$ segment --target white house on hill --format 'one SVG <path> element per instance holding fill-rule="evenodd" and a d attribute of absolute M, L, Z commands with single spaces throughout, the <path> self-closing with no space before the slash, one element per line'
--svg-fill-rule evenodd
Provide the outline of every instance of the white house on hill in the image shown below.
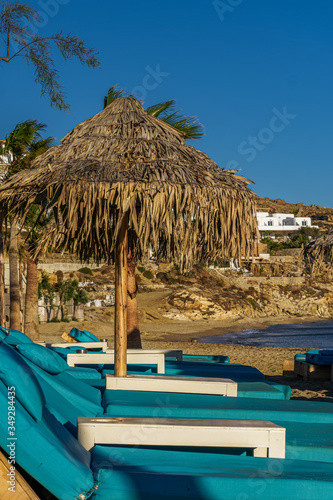
<path fill-rule="evenodd" d="M 311 226 L 311 217 L 295 217 L 294 214 L 286 214 L 280 213 L 270 214 L 267 212 L 257 212 L 257 219 L 258 227 L 259 231 L 296 231 L 302 227 L 319 227 L 317 226 Z"/>

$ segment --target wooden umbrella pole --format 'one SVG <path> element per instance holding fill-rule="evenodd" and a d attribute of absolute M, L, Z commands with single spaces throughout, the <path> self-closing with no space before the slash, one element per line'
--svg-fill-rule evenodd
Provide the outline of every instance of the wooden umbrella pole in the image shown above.
<path fill-rule="evenodd" d="M 115 376 L 124 377 L 127 375 L 127 264 L 128 242 L 127 234 L 128 222 L 128 214 L 125 214 L 117 237 L 115 263 Z"/>

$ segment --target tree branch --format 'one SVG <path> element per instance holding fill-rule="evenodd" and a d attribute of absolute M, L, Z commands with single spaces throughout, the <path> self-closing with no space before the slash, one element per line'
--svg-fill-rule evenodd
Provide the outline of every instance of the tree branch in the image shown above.
<path fill-rule="evenodd" d="M 7 40 L 7 58 L 9 61 L 10 49 L 10 26 L 8 27 Z"/>
<path fill-rule="evenodd" d="M 22 47 L 16 53 L 11 56 L 8 62 L 10 61 L 17 56 L 24 50 L 28 47 L 34 44 L 39 42 L 41 39 L 41 38 L 36 38 L 38 39 L 33 40 Z M 48 38 L 43 38 L 42 40 L 53 40 L 56 38 L 52 37 L 46 37 Z"/>
<path fill-rule="evenodd" d="M 8 27 L 7 40 L 6 44 L 7 50 L 7 57 L 0 57 L 0 61 L 3 60 L 8 63 L 9 63 L 10 59 L 9 60 L 10 50 L 10 27 Z"/>

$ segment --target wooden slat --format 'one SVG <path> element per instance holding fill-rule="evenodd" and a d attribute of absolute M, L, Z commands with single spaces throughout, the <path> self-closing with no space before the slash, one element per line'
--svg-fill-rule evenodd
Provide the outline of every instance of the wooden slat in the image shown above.
<path fill-rule="evenodd" d="M 67 332 L 63 333 L 62 337 L 66 342 L 71 343 L 77 343 L 78 341 L 78 340 L 71 336 L 67 333 L 65 333 Z"/>
<path fill-rule="evenodd" d="M 10 472 L 10 466 L 6 457 L 0 452 L 0 500 L 41 500 L 26 481 L 16 469 L 15 472 L 15 492 L 7 489 L 12 486 L 7 482 L 10 477 L 6 475 Z"/>

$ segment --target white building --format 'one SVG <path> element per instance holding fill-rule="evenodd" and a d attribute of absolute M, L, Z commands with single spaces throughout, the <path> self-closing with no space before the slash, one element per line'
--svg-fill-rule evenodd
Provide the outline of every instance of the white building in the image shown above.
<path fill-rule="evenodd" d="M 3 178 L 7 171 L 8 165 L 13 161 L 13 157 L 12 153 L 4 153 L 5 142 L 4 140 L 0 140 L 0 183 L 3 179 Z"/>
<path fill-rule="evenodd" d="M 258 227 L 259 231 L 296 231 L 302 227 L 311 227 L 315 228 L 319 226 L 311 226 L 311 217 L 295 217 L 294 214 L 288 214 L 278 213 L 270 214 L 267 212 L 257 212 L 257 219 Z"/>

